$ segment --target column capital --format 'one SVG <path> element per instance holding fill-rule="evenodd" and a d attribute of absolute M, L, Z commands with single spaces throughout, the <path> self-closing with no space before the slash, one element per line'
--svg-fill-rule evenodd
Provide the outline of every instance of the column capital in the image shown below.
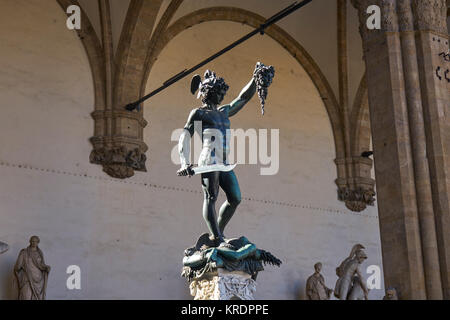
<path fill-rule="evenodd" d="M 396 9 L 396 0 L 351 0 L 351 4 L 358 10 L 360 23 L 360 33 L 363 40 L 367 40 L 374 36 L 379 36 L 383 32 L 395 32 L 399 31 L 399 28 Z M 380 9 L 381 13 L 381 30 L 373 29 L 371 30 L 367 28 L 367 21 L 372 14 L 369 10 L 369 13 L 367 12 L 369 7 L 373 5 L 377 5 Z"/>
<path fill-rule="evenodd" d="M 447 7 L 446 0 L 411 0 L 412 4 L 416 30 L 427 31 L 432 31 L 444 34 L 447 34 L 448 32 L 446 24 L 447 11 Z"/>
<path fill-rule="evenodd" d="M 380 7 L 381 11 L 381 31 L 387 32 L 410 31 L 414 30 L 425 31 L 432 31 L 443 34 L 448 34 L 446 23 L 447 11 L 446 0 L 350 0 L 353 7 L 357 9 L 359 13 L 360 23 L 360 30 L 361 36 L 365 39 L 371 34 L 377 34 L 380 30 L 371 30 L 367 29 L 366 25 L 369 15 L 367 12 L 367 8 L 372 5 L 376 5 Z"/>

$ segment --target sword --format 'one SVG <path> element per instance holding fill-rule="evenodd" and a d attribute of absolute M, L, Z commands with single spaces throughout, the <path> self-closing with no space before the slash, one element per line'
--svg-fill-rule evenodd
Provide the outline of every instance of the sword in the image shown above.
<path fill-rule="evenodd" d="M 177 173 L 178 176 L 185 176 L 189 175 L 190 176 L 204 173 L 220 171 L 218 172 L 228 172 L 232 170 L 236 167 L 236 164 L 227 165 L 223 164 L 213 164 L 215 165 L 210 165 L 193 167 L 192 165 L 188 166 L 187 168 L 178 170 Z"/>
<path fill-rule="evenodd" d="M 209 165 L 198 167 L 191 168 L 195 175 L 205 173 L 219 171 L 223 172 L 227 172 L 233 170 L 236 166 L 236 164 L 227 165 L 221 164 L 216 164 L 212 165 Z"/>

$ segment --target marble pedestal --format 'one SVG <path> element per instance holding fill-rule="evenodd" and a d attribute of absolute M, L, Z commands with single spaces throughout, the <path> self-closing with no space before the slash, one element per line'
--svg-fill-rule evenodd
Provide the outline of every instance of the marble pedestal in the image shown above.
<path fill-rule="evenodd" d="M 205 274 L 205 276 L 199 279 L 192 280 L 190 283 L 190 292 L 193 297 L 194 295 L 194 300 L 254 300 L 253 294 L 256 292 L 256 283 L 249 274 L 238 271 L 229 272 L 222 268 L 218 268 L 216 272 Z"/>

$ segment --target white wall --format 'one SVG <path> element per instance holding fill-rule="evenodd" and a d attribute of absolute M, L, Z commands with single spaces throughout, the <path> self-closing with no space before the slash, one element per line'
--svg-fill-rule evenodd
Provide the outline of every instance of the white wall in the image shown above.
<path fill-rule="evenodd" d="M 198 176 L 190 179 L 176 177 L 177 166 L 170 162 L 170 153 L 175 144 L 169 140 L 172 131 L 183 126 L 189 111 L 198 104 L 188 90 L 189 80 L 182 81 L 153 98 L 146 105 L 145 116 L 149 124 L 145 131 L 145 140 L 149 146 L 148 173 L 138 173 L 131 179 L 120 181 L 106 176 L 99 166 L 89 164 L 90 145 L 88 140 L 92 135 L 93 88 L 87 58 L 76 35 L 65 28 L 65 15 L 54 0 L 5 0 L 0 3 L 0 41 L 2 45 L 0 64 L 0 99 L 1 103 L 0 134 L 0 239 L 10 245 L 10 250 L 0 257 L 0 299 L 14 299 L 11 287 L 13 266 L 19 250 L 25 247 L 31 234 L 39 235 L 46 262 L 52 266 L 48 291 L 48 299 L 190 299 L 186 282 L 179 276 L 183 250 L 207 229 L 201 217 L 201 190 Z M 258 277 L 257 299 L 295 299 L 304 297 L 304 286 L 315 262 L 322 261 L 327 285 L 333 288 L 336 278 L 334 269 L 349 252 L 352 245 L 359 242 L 366 246 L 369 258 L 364 265 L 382 264 L 376 207 L 358 214 L 350 212 L 336 198 L 334 150 L 330 124 L 318 93 L 302 68 L 274 41 L 265 37 L 252 40 L 219 59 L 210 66 L 230 84 L 228 100 L 235 96 L 250 77 L 257 60 L 276 66 L 276 77 L 270 90 L 264 118 L 260 115 L 258 99 L 254 98 L 232 121 L 232 128 L 275 128 L 280 130 L 280 172 L 274 176 L 260 176 L 258 165 L 240 165 L 236 170 L 244 199 L 226 231 L 229 237 L 245 235 L 260 247 L 270 251 L 285 262 L 280 269 L 270 267 Z M 249 31 L 248 27 L 226 22 L 211 22 L 191 28 L 175 38 L 163 52 L 151 73 L 147 89 L 151 90 L 172 75 L 197 62 L 236 37 Z M 66 290 L 66 267 L 72 264 L 80 265 L 82 272 L 82 291 Z M 374 290 L 369 296 L 374 299 L 382 298 L 382 290 Z M 284 204 L 265 203 L 256 200 L 268 200 Z"/>

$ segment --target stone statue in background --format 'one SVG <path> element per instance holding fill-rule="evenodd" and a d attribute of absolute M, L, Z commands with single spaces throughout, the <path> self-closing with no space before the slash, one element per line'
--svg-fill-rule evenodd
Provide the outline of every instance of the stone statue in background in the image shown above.
<path fill-rule="evenodd" d="M 398 297 L 397 292 L 395 288 L 389 287 L 391 288 L 386 289 L 386 294 L 383 298 L 383 300 L 398 300 Z"/>
<path fill-rule="evenodd" d="M 14 272 L 18 286 L 18 300 L 45 300 L 48 276 L 51 268 L 45 264 L 43 253 L 38 246 L 40 239 L 36 236 L 32 236 L 30 239 L 30 245 L 26 248 L 21 250 L 14 268 Z"/>
<path fill-rule="evenodd" d="M 309 300 L 329 300 L 333 290 L 329 288 L 325 285 L 324 277 L 320 273 L 322 269 L 322 263 L 319 262 L 314 265 L 315 273 L 308 278 L 306 284 L 306 294 Z"/>
<path fill-rule="evenodd" d="M 8 252 L 9 247 L 8 244 L 4 243 L 0 241 L 0 254 L 5 253 L 7 250 Z"/>
<path fill-rule="evenodd" d="M 336 274 L 338 277 L 334 292 L 335 296 L 341 300 L 368 300 L 368 290 L 365 283 L 365 279 L 363 277 L 359 267 L 362 262 L 367 259 L 367 256 L 363 249 L 366 249 L 361 244 L 357 244 L 352 249 L 350 254 L 340 265 L 336 270 Z"/>

